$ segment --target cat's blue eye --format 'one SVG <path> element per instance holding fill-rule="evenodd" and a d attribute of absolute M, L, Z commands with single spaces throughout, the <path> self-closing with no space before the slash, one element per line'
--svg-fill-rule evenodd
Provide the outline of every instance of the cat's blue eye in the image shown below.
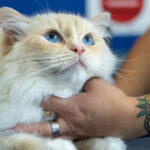
<path fill-rule="evenodd" d="M 84 36 L 82 40 L 84 44 L 90 46 L 94 45 L 95 42 L 94 41 L 92 36 L 88 34 Z"/>
<path fill-rule="evenodd" d="M 53 43 L 57 43 L 61 42 L 62 39 L 60 35 L 55 31 L 52 31 L 48 32 L 45 36 L 45 37 L 49 42 Z"/>

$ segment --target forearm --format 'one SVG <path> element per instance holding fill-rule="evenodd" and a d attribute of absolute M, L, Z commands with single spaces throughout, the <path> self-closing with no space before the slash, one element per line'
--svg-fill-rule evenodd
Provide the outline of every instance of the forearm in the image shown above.
<path fill-rule="evenodd" d="M 133 96 L 138 96 L 149 93 L 150 89 L 150 30 L 140 38 L 135 44 L 131 50 L 124 63 L 118 76 L 116 78 L 116 85 L 121 89 L 128 95 Z M 123 78 L 118 77 L 120 76 L 123 76 Z"/>

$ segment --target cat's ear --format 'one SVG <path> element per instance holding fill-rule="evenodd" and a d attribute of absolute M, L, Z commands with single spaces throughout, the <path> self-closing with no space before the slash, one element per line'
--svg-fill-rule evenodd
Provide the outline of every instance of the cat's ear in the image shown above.
<path fill-rule="evenodd" d="M 17 41 L 21 39 L 26 33 L 29 27 L 29 22 L 28 18 L 25 17 L 15 10 L 11 8 L 5 7 L 1 8 L 0 9 L 0 25 L 6 34 L 8 38 L 9 38 L 13 41 Z"/>
<path fill-rule="evenodd" d="M 91 19 L 91 20 L 94 24 L 95 25 L 99 27 L 108 28 L 110 24 L 111 16 L 109 12 L 103 12 Z"/>

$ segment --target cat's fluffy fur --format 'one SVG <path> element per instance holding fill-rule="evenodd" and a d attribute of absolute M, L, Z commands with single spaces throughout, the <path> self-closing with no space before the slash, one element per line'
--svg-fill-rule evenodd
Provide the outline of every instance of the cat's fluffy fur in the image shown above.
<path fill-rule="evenodd" d="M 10 128 L 19 123 L 28 123 L 39 122 L 45 119 L 43 114 L 43 110 L 40 106 L 41 101 L 51 95 L 58 96 L 64 98 L 77 94 L 81 89 L 87 80 L 92 77 L 101 77 L 108 81 L 111 81 L 111 75 L 114 69 L 116 62 L 116 57 L 112 53 L 103 39 L 107 34 L 105 31 L 109 24 L 110 16 L 108 13 L 103 13 L 89 21 L 78 16 L 66 14 L 62 14 L 48 13 L 34 16 L 30 18 L 23 16 L 16 11 L 10 8 L 1 8 L 0 11 L 0 131 Z M 24 134 L 14 134 L 7 136 L 1 136 L 0 141 L 0 150 L 29 150 L 27 149 L 34 150 L 74 150 L 76 149 L 70 141 L 59 139 L 54 140 L 50 139 L 43 139 L 32 135 Z M 111 150 L 124 150 L 126 145 L 118 138 L 112 138 L 110 137 L 105 139 L 94 139 L 89 149 L 100 150 L 108 149 Z M 63 41 L 59 43 L 52 43 L 46 40 L 44 36 L 49 30 L 55 30 L 62 36 Z M 89 33 L 92 35 L 95 41 L 94 46 L 87 46 L 82 41 L 82 37 Z M 82 54 L 80 59 L 78 54 L 72 51 L 71 47 L 75 45 L 82 45 L 85 51 Z M 84 144 L 78 143 L 79 147 L 84 150 Z M 78 63 L 79 59 L 81 60 L 82 64 Z"/>

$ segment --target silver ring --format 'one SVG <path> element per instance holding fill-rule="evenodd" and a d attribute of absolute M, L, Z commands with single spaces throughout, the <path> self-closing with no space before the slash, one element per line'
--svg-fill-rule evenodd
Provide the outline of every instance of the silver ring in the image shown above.
<path fill-rule="evenodd" d="M 52 130 L 52 136 L 56 136 L 60 134 L 60 130 L 59 125 L 57 122 L 50 122 Z"/>

